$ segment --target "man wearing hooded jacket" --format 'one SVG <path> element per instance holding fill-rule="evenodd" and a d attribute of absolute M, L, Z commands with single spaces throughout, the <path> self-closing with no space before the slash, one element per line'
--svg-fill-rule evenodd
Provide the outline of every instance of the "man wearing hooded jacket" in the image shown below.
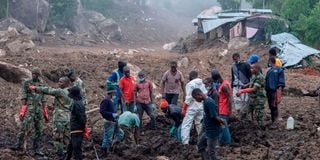
<path fill-rule="evenodd" d="M 202 92 L 206 94 L 208 92 L 207 91 L 204 84 L 202 80 L 198 78 L 198 72 L 192 70 L 189 74 L 189 83 L 187 83 L 186 88 L 186 94 L 185 103 L 183 108 L 185 115 L 185 116 L 182 123 L 181 132 L 182 143 L 185 144 L 189 144 L 190 136 L 190 131 L 194 121 L 198 135 L 200 133 L 201 129 L 201 121 L 203 118 L 203 104 L 204 103 L 195 101 L 192 97 L 192 92 L 195 88 L 199 88 Z"/>

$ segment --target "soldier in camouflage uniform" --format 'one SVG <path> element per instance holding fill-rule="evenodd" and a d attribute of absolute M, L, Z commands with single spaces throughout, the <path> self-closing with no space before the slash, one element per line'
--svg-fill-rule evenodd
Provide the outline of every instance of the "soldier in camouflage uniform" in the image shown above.
<path fill-rule="evenodd" d="M 68 77 L 63 77 L 59 79 L 59 88 L 57 89 L 49 87 L 44 87 L 30 86 L 29 89 L 31 90 L 35 90 L 42 93 L 47 95 L 51 95 L 55 97 L 54 102 L 53 122 L 54 126 L 53 125 L 54 130 L 53 135 L 54 141 L 54 145 L 56 149 L 58 155 L 60 159 L 64 159 L 66 154 L 66 149 L 68 142 L 69 144 L 70 136 L 69 122 L 70 120 L 70 109 L 72 102 L 72 101 L 68 96 L 69 93 L 68 88 L 70 84 L 70 81 Z"/>
<path fill-rule="evenodd" d="M 81 89 L 81 93 L 84 105 L 87 105 L 86 93 L 84 84 L 82 80 L 75 74 L 73 70 L 69 70 L 69 73 L 67 75 L 70 80 L 73 84 L 73 86 L 75 86 Z"/>
<path fill-rule="evenodd" d="M 263 126 L 264 106 L 264 105 L 266 101 L 266 95 L 264 89 L 264 85 L 265 85 L 264 81 L 264 77 L 261 71 L 261 68 L 259 64 L 253 64 L 251 67 L 251 71 L 253 75 L 250 81 L 249 88 L 243 89 L 236 93 L 237 97 L 244 93 L 249 93 L 249 104 L 242 110 L 241 114 L 241 118 L 244 119 L 247 115 L 247 114 L 252 112 L 255 111 L 256 119 L 260 128 L 264 128 Z"/>
<path fill-rule="evenodd" d="M 19 117 L 21 121 L 20 126 L 19 132 L 17 137 L 17 141 L 16 145 L 11 149 L 16 150 L 22 150 L 22 145 L 26 146 L 25 141 L 26 132 L 31 129 L 31 125 L 33 122 L 33 125 L 35 132 L 33 144 L 33 148 L 35 152 L 35 154 L 42 155 L 43 155 L 42 150 L 41 152 L 39 144 L 41 140 L 42 120 L 42 113 L 47 123 L 48 119 L 48 114 L 47 114 L 45 97 L 43 94 L 28 90 L 29 85 L 33 85 L 39 87 L 43 86 L 43 84 L 38 77 L 42 74 L 41 73 L 39 68 L 33 68 L 32 71 L 32 79 L 28 80 L 25 81 L 22 86 L 22 94 L 21 101 L 22 103 L 20 115 Z M 24 150 L 26 149 L 25 147 Z"/>

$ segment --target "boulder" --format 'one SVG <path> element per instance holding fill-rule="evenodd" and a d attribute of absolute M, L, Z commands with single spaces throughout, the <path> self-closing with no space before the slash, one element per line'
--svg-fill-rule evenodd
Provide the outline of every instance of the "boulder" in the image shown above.
<path fill-rule="evenodd" d="M 27 69 L 19 67 L 16 66 L 5 62 L 1 62 L 0 60 L 0 77 L 2 78 L 8 82 L 16 83 L 20 83 L 27 79 L 30 79 L 32 76 L 31 72 Z"/>
<path fill-rule="evenodd" d="M 178 44 L 175 42 L 171 42 L 173 43 L 168 43 L 164 45 L 163 44 L 163 49 L 169 51 L 170 51 Z"/>
<path fill-rule="evenodd" d="M 249 46 L 249 40 L 247 38 L 241 37 L 236 37 L 238 38 L 234 38 L 229 41 L 228 45 L 228 49 L 241 49 Z"/>
<path fill-rule="evenodd" d="M 101 13 L 94 11 L 81 10 L 75 18 L 74 23 L 74 28 L 75 32 L 82 34 L 85 33 L 90 35 L 90 37 L 106 40 L 115 41 L 120 41 L 122 37 L 122 35 L 121 30 L 119 26 L 113 19 L 104 17 Z"/>
<path fill-rule="evenodd" d="M 17 53 L 28 50 L 29 49 L 31 49 L 35 47 L 35 45 L 32 40 L 28 39 L 17 39 L 11 42 L 6 44 L 6 45 L 10 52 L 15 53 Z"/>
<path fill-rule="evenodd" d="M 31 30 L 22 23 L 16 20 L 16 19 L 11 18 L 7 18 L 1 21 L 0 22 L 0 30 L 9 30 L 9 28 L 15 28 L 16 31 L 20 34 L 29 36 L 33 39 L 37 37 L 38 35 L 37 31 L 35 30 Z"/>
<path fill-rule="evenodd" d="M 9 12 L 10 16 L 25 24 L 28 27 L 36 30 L 42 32 L 45 30 L 47 23 L 49 15 L 49 3 L 45 0 L 34 0 L 30 1 L 24 0 L 12 0 L 14 1 L 9 1 Z"/>

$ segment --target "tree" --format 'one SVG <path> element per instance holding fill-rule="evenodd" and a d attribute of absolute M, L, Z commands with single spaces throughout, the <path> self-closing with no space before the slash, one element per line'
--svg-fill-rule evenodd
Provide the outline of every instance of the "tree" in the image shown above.
<path fill-rule="evenodd" d="M 0 0 L 0 19 L 5 17 L 8 16 L 7 13 L 8 15 L 7 10 L 7 5 L 8 1 L 6 0 Z"/>
<path fill-rule="evenodd" d="M 219 4 L 220 2 L 221 7 L 223 10 L 234 9 L 239 9 L 241 4 L 241 0 L 218 0 Z"/>
<path fill-rule="evenodd" d="M 263 9 L 261 8 L 270 9 L 272 10 L 274 14 L 279 14 L 281 13 L 281 9 L 283 2 L 283 0 L 245 0 L 248 2 L 252 4 L 253 8 L 256 8 Z"/>
<path fill-rule="evenodd" d="M 282 16 L 290 21 L 297 21 L 302 13 L 302 15 L 307 15 L 310 8 L 309 1 L 310 0 L 284 0 L 284 2 L 282 6 Z"/>
<path fill-rule="evenodd" d="M 300 15 L 299 20 L 294 23 L 293 27 L 292 27 L 294 32 L 304 41 L 312 45 L 316 46 L 320 46 L 320 18 L 319 20 L 320 14 L 320 3 L 319 1 L 311 11 L 309 16 L 303 15 Z"/>
<path fill-rule="evenodd" d="M 73 20 L 77 13 L 77 8 L 78 4 L 77 0 L 49 0 L 50 8 L 49 24 L 56 24 L 64 26 L 62 27 L 67 27 L 71 29 L 72 29 L 73 25 Z"/>

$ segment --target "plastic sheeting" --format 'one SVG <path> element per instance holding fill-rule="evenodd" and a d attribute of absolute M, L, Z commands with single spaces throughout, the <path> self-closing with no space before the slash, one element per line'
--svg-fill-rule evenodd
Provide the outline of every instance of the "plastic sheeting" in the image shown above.
<path fill-rule="evenodd" d="M 309 56 L 319 54 L 320 52 L 320 51 L 311 47 L 305 45 L 301 43 L 299 39 L 293 35 L 288 33 L 280 33 L 282 34 L 272 35 L 271 37 L 272 45 L 273 43 L 272 47 L 276 47 L 280 49 L 281 51 L 279 55 L 278 54 L 279 57 L 282 61 L 284 65 L 283 67 L 290 67 L 294 66 L 298 64 L 305 58 Z"/>

